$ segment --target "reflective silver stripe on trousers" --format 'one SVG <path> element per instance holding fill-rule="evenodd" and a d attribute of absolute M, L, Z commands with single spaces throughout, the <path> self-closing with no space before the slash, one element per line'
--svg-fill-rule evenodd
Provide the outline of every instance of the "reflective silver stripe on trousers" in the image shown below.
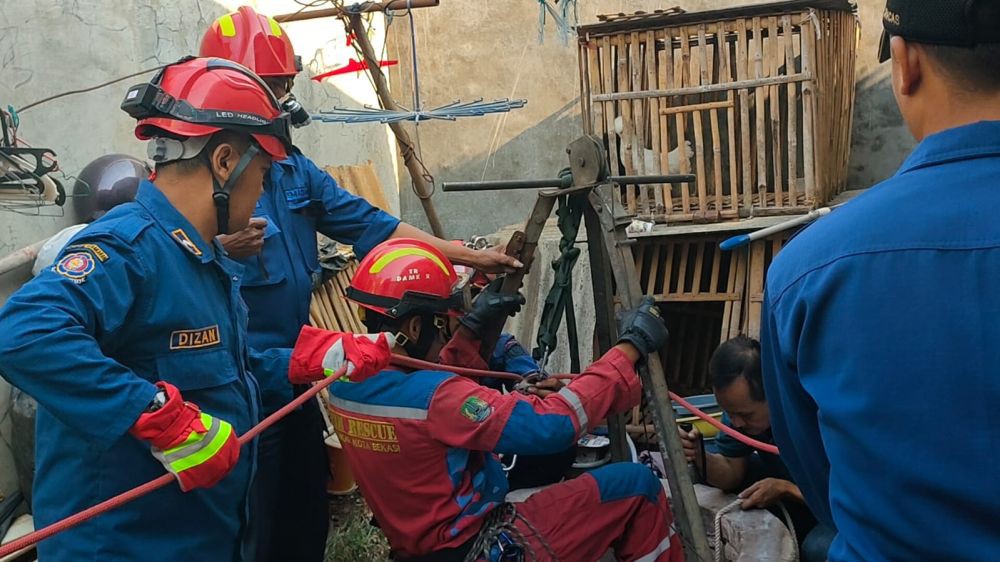
<path fill-rule="evenodd" d="M 568 387 L 564 387 L 557 393 L 561 396 L 572 406 L 578 419 L 581 433 L 587 430 L 589 420 L 581 400 L 577 394 Z"/>
<path fill-rule="evenodd" d="M 402 419 L 425 420 L 427 417 L 427 410 L 419 408 L 367 404 L 343 399 L 331 394 L 330 397 L 330 402 L 334 407 L 348 412 L 381 417 Z"/>
<path fill-rule="evenodd" d="M 654 550 L 636 560 L 635 562 L 654 562 L 662 554 L 669 551 L 671 544 L 671 539 L 675 533 L 674 525 L 671 525 L 667 536 L 658 544 Z"/>

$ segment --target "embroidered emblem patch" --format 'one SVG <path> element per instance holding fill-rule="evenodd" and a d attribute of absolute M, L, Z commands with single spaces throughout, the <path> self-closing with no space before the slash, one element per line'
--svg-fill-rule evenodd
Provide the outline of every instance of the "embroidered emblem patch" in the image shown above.
<path fill-rule="evenodd" d="M 287 203 L 296 203 L 305 201 L 308 198 L 309 192 L 306 187 L 285 187 L 283 191 Z"/>
<path fill-rule="evenodd" d="M 89 252 L 72 252 L 64 256 L 54 267 L 55 271 L 61 275 L 70 279 L 77 283 L 83 283 L 87 276 L 95 270 L 96 262 Z"/>
<path fill-rule="evenodd" d="M 483 400 L 477 397 L 473 396 L 466 399 L 460 409 L 461 415 L 474 422 L 479 423 L 488 418 L 492 412 L 492 407 Z"/>
<path fill-rule="evenodd" d="M 180 330 L 172 332 L 170 338 L 170 350 L 200 348 L 215 345 L 220 343 L 220 338 L 218 325 L 198 329 Z"/>
<path fill-rule="evenodd" d="M 182 229 L 177 229 L 171 232 L 172 236 L 186 249 L 196 256 L 201 256 L 202 252 L 198 247 Z"/>
<path fill-rule="evenodd" d="M 66 247 L 66 250 L 87 250 L 101 262 L 103 262 L 107 260 L 109 256 L 99 245 L 91 243 L 83 243 L 79 244 L 74 244 Z"/>

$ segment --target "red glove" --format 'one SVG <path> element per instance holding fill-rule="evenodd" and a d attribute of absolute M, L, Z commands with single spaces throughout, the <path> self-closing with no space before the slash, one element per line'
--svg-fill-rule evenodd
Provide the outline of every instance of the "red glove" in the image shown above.
<path fill-rule="evenodd" d="M 211 487 L 223 478 L 237 463 L 240 452 L 240 445 L 231 424 L 202 412 L 196 405 L 183 401 L 179 390 L 171 384 L 162 381 L 155 384 L 168 394 L 165 404 L 155 412 L 144 412 L 130 430 L 131 435 L 151 443 L 153 455 L 174 475 L 185 492 L 196 488 Z"/>
<path fill-rule="evenodd" d="M 292 384 L 303 384 L 315 382 L 332 375 L 343 366 L 347 365 L 346 376 L 350 382 L 360 382 L 378 373 L 388 367 L 391 355 L 391 350 L 395 343 L 395 335 L 388 332 L 373 334 L 358 334 L 330 331 L 304 326 L 301 330 L 292 353 L 288 376 Z"/>

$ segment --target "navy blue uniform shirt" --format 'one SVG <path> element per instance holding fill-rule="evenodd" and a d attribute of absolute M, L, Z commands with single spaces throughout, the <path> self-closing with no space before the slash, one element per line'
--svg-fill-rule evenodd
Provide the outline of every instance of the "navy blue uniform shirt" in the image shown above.
<path fill-rule="evenodd" d="M 263 249 L 260 255 L 239 260 L 246 268 L 242 294 L 249 309 L 250 345 L 257 349 L 292 347 L 302 326 L 308 324 L 313 277 L 319 270 L 316 233 L 321 233 L 339 242 L 352 245 L 359 259 L 392 234 L 400 223 L 398 219 L 341 188 L 331 176 L 294 148 L 286 160 L 273 164 L 253 216 L 267 219 Z M 291 400 L 292 394 L 286 376 L 276 380 L 263 380 L 265 413 L 269 413 Z"/>
<path fill-rule="evenodd" d="M 284 377 L 288 368 L 288 349 L 257 353 L 247 348 L 247 315 L 239 291 L 242 267 L 224 256 L 218 243 L 207 244 L 193 227 L 150 182 L 142 182 L 135 202 L 119 206 L 75 236 L 52 266 L 11 296 L 0 313 L 0 373 L 38 401 L 33 509 L 36 527 L 47 525 L 166 473 L 163 465 L 152 456 L 149 444 L 127 433 L 156 392 L 155 381 L 166 381 L 178 387 L 184 399 L 212 416 L 230 422 L 240 435 L 259 421 L 260 391 L 255 377 Z M 246 559 L 247 494 L 254 474 L 254 444 L 244 447 L 236 468 L 214 487 L 183 493 L 177 485 L 168 486 L 46 540 L 39 545 L 40 558 L 49 562 L 102 562 L 200 560 L 232 561 Z"/>
<path fill-rule="evenodd" d="M 981 122 L 940 132 L 923 139 L 896 174 L 806 229 L 778 254 L 768 274 L 762 324 L 763 369 L 774 434 L 783 459 L 817 518 L 840 531 L 829 552 L 829 560 L 993 560 L 1000 552 L 1000 349 L 1000 122 Z"/>

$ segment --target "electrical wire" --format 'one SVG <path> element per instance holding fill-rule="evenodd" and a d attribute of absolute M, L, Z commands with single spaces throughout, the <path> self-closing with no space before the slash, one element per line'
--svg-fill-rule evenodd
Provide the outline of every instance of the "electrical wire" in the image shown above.
<path fill-rule="evenodd" d="M 18 109 L 17 112 L 22 113 L 28 110 L 53 100 L 72 95 L 90 92 L 122 81 L 131 78 L 150 73 L 162 69 L 166 65 L 162 65 L 157 67 L 147 69 L 111 80 L 94 86 L 80 89 L 67 91 L 44 98 L 28 104 Z"/>

